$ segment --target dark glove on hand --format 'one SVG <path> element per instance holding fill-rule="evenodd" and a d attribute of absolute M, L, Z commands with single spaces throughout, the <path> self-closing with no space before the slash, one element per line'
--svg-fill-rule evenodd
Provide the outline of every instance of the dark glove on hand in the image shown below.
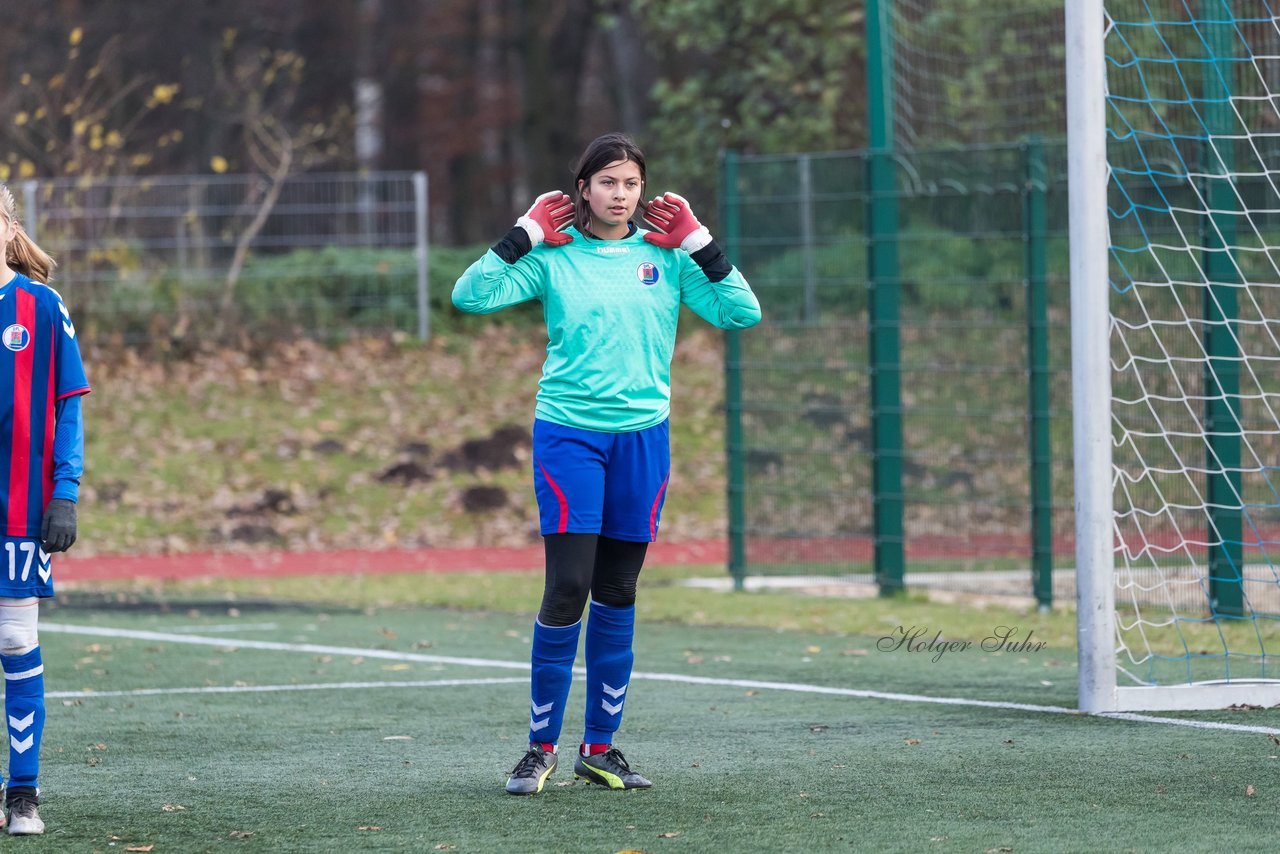
<path fill-rule="evenodd" d="M 77 519 L 75 502 L 65 499 L 54 499 L 50 501 L 45 510 L 42 523 L 41 535 L 44 550 L 49 553 L 64 551 L 70 548 L 76 539 Z"/>

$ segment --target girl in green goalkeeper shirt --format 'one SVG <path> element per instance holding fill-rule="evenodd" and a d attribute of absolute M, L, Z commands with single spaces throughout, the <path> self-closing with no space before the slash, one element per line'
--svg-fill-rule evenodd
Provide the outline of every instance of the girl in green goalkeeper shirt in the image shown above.
<path fill-rule="evenodd" d="M 453 290 L 453 302 L 461 311 L 487 313 L 534 299 L 542 303 L 549 341 L 535 409 L 532 468 L 545 548 L 545 588 L 533 632 L 529 746 L 505 785 L 510 794 L 539 793 L 557 765 L 557 752 L 584 610 L 590 601 L 585 633 L 586 705 L 584 734 L 573 765 L 577 776 L 616 790 L 650 787 L 612 743 L 629 692 L 636 588 L 648 544 L 656 539 L 669 473 L 670 370 L 681 303 L 720 329 L 743 329 L 758 323 L 762 313 L 751 289 L 680 196 L 668 192 L 645 203 L 645 158 L 629 137 L 614 133 L 594 139 L 580 158 L 571 196 L 558 191 L 541 194 L 506 236 L 465 272 Z M 639 210 L 653 231 L 641 230 L 632 220 Z"/>

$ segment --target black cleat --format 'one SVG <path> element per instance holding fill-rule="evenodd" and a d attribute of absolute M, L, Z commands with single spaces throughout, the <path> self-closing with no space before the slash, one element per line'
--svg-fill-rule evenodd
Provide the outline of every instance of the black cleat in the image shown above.
<path fill-rule="evenodd" d="M 505 788 L 510 795 L 531 795 L 541 792 L 547 779 L 554 771 L 557 766 L 557 757 L 554 752 L 545 750 L 541 744 L 530 744 L 528 750 L 512 771 Z"/>
<path fill-rule="evenodd" d="M 575 775 L 589 782 L 600 784 L 612 789 L 627 789 L 648 788 L 652 785 L 650 781 L 631 769 L 620 750 L 610 747 L 607 751 L 589 756 L 583 756 L 579 753 L 574 765 Z"/>

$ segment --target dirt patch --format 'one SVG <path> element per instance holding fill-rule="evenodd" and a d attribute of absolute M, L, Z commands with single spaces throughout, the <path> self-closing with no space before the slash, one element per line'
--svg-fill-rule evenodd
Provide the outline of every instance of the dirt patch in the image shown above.
<path fill-rule="evenodd" d="M 376 476 L 379 481 L 385 483 L 395 482 L 406 486 L 418 482 L 425 482 L 431 480 L 433 476 L 432 472 L 422 463 L 417 460 L 405 460 L 391 466 Z"/>
<path fill-rule="evenodd" d="M 231 518 L 242 517 L 258 518 L 270 513 L 281 515 L 295 515 L 298 511 L 298 507 L 291 493 L 278 489 L 270 488 L 263 491 L 262 495 L 256 502 L 250 505 L 233 507 L 226 511 L 226 515 Z"/>
<path fill-rule="evenodd" d="M 519 467 L 529 458 L 523 452 L 532 448 L 532 436 L 527 428 L 515 425 L 507 425 L 497 429 L 487 437 L 467 440 L 456 448 L 446 453 L 441 460 L 441 465 L 451 471 L 464 471 L 473 472 L 483 469 L 494 471 Z"/>
<path fill-rule="evenodd" d="M 480 485 L 467 488 L 462 492 L 461 499 L 463 509 L 468 513 L 482 513 L 502 508 L 508 505 L 508 495 L 506 490 L 497 486 Z"/>

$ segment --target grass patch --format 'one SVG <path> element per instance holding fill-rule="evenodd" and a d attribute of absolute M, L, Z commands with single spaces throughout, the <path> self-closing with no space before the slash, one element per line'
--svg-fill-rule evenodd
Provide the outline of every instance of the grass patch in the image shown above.
<path fill-rule="evenodd" d="M 470 450 L 509 429 L 530 430 L 546 332 L 536 326 L 493 324 L 466 334 L 437 335 L 427 346 L 370 338 L 331 348 L 301 341 L 252 352 L 219 351 L 172 363 L 142 360 L 128 353 L 89 359 L 96 389 L 86 404 L 86 472 L 82 489 L 80 554 L 206 551 L 234 547 L 317 549 L 528 544 L 538 536 L 527 442 L 508 437 L 501 449 L 477 457 Z M 694 327 L 680 339 L 675 360 L 672 429 L 673 475 L 663 520 L 664 535 L 673 539 L 719 538 L 724 530 L 723 383 L 719 333 Z M 475 507 L 465 500 L 469 489 L 494 488 L 503 498 L 497 506 Z"/>
<path fill-rule="evenodd" d="M 834 598 L 779 591 L 727 592 L 688 586 L 681 582 L 693 577 L 725 578 L 721 567 L 653 567 L 642 571 L 636 613 L 641 621 L 700 627 L 736 627 L 842 635 L 886 636 L 897 626 L 923 626 L 955 638 L 981 640 L 1002 624 L 1015 626 L 1062 649 L 1074 649 L 1074 614 L 1067 608 L 1043 615 L 1033 608 L 1000 606 L 958 607 L 915 594 L 898 598 Z M 521 620 L 532 619 L 542 596 L 543 578 L 540 572 L 506 573 L 391 574 L 350 577 L 216 578 L 161 582 L 121 582 L 91 586 L 63 585 L 71 594 L 95 592 L 156 602 L 205 600 L 226 604 L 245 599 L 281 600 L 323 607 L 339 605 L 363 608 L 428 607 L 518 615 Z"/>
<path fill-rule="evenodd" d="M 61 604 L 42 633 L 47 684 L 53 696 L 43 745 L 42 810 L 50 832 L 23 844 L 32 850 L 208 850 L 236 846 L 251 850 L 662 851 L 1036 850 L 1262 850 L 1270 843 L 1275 747 L 1264 734 L 1199 730 L 998 706 L 942 705 L 896 696 L 865 697 L 817 693 L 806 686 L 1069 707 L 1074 697 L 1074 665 L 1056 646 L 1032 653 L 966 651 L 935 662 L 930 656 L 877 648 L 875 634 L 644 623 L 636 635 L 637 670 L 672 678 L 635 678 L 617 743 L 656 786 L 645 792 L 612 793 L 574 782 L 566 762 L 537 798 L 511 798 L 501 786 L 523 747 L 528 721 L 528 674 L 513 663 L 528 659 L 530 613 L 489 613 L 429 607 L 237 606 L 186 588 L 190 600 L 103 609 Z M 967 629 L 922 602 L 844 603 L 934 621 L 947 631 Z M 1264 726 L 1280 725 L 1280 710 L 1177 716 Z M 561 743 L 571 746 L 580 735 L 583 691 L 574 685 Z M 730 679 L 792 683 L 798 692 L 752 687 Z M 1214 832 L 1204 832 L 1203 804 L 1214 803 Z M 786 599 L 771 595 L 717 599 L 726 603 Z M 492 667 L 430 659 L 431 655 L 490 662 Z M 75 625 L 88 635 L 55 631 L 57 623 Z M 248 647 L 249 640 L 271 641 L 270 650 Z"/>

